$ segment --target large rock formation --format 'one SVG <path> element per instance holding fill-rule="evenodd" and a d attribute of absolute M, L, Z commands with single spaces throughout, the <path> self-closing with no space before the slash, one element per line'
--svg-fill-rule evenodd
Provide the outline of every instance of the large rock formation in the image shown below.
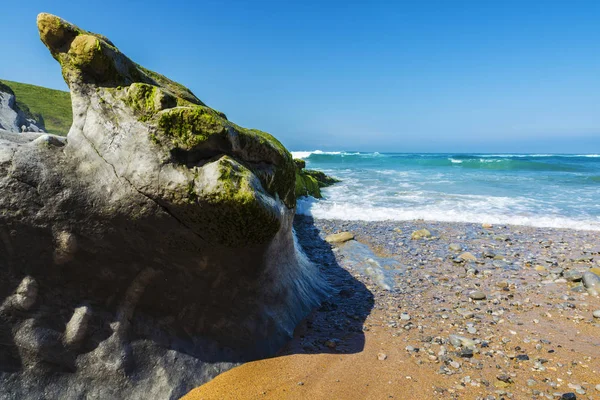
<path fill-rule="evenodd" d="M 53 15 L 38 15 L 39 36 L 60 65 L 72 95 L 74 123 L 66 139 L 50 135 L 0 133 L 0 296 L 0 398 L 176 398 L 239 362 L 273 354 L 291 335 L 295 326 L 321 299 L 326 290 L 316 271 L 299 250 L 293 232 L 295 166 L 289 152 L 269 134 L 240 127 L 228 121 L 225 115 L 206 106 L 188 89 L 129 60 L 106 37 L 83 30 Z"/>
<path fill-rule="evenodd" d="M 44 132 L 44 126 L 43 121 L 39 122 L 32 118 L 28 118 L 26 114 L 17 104 L 15 95 L 11 88 L 1 82 L 0 83 L 0 130 L 11 132 Z"/>

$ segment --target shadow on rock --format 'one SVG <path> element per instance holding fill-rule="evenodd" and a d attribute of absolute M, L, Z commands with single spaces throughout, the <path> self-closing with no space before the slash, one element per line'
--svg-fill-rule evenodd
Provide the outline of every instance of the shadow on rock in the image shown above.
<path fill-rule="evenodd" d="M 365 338 L 363 331 L 363 324 L 374 305 L 374 297 L 364 284 L 356 279 L 345 269 L 340 266 L 337 261 L 331 246 L 320 237 L 318 228 L 314 225 L 312 217 L 297 215 L 294 222 L 294 226 L 298 240 L 303 250 L 308 257 L 318 268 L 332 288 L 332 294 L 322 305 L 301 322 L 295 330 L 294 338 L 277 355 L 332 353 L 356 353 L 364 350 Z"/>

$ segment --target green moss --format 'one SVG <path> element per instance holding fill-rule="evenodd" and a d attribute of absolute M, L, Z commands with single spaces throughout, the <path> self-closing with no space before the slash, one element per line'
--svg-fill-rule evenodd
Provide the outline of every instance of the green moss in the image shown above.
<path fill-rule="evenodd" d="M 140 83 L 133 83 L 126 91 L 124 102 L 128 105 L 138 114 L 138 118 L 142 121 L 146 121 L 153 117 L 157 112 L 166 108 L 172 107 L 176 104 L 176 100 L 172 96 L 165 92 L 160 88 L 148 84 Z"/>
<path fill-rule="evenodd" d="M 330 186 L 336 183 L 340 183 L 340 180 L 333 177 L 327 176 L 324 172 L 315 170 L 304 170 L 303 172 L 304 174 L 313 178 L 318 182 L 320 188 Z"/>
<path fill-rule="evenodd" d="M 248 161 L 248 166 L 260 179 L 266 190 L 273 195 L 277 194 L 290 208 L 295 206 L 295 198 L 293 184 L 295 177 L 295 168 L 290 154 L 281 143 L 268 133 L 253 129 L 246 129 L 238 126 L 225 119 L 222 114 L 208 107 L 202 106 L 195 106 L 191 107 L 177 107 L 165 110 L 158 114 L 158 132 L 159 140 L 163 139 L 173 147 L 185 151 L 191 151 L 201 148 L 210 138 L 219 137 L 214 142 L 228 142 L 231 134 L 235 135 L 235 139 L 239 148 L 228 150 L 233 156 L 237 150 L 239 157 Z M 266 162 L 275 165 L 274 171 L 266 170 L 254 166 L 252 162 L 261 163 Z M 230 154 L 224 149 L 225 153 Z"/>
<path fill-rule="evenodd" d="M 207 140 L 209 136 L 216 134 L 221 134 L 225 133 L 225 125 L 218 115 L 212 109 L 202 106 L 194 107 L 178 107 L 162 112 L 158 120 L 158 126 L 162 134 L 169 139 L 172 145 L 177 148 L 185 150 L 191 150 Z"/>
<path fill-rule="evenodd" d="M 294 163 L 297 169 L 297 170 L 301 170 L 305 168 L 306 164 L 305 160 L 299 159 L 293 159 Z"/>
<path fill-rule="evenodd" d="M 217 161 L 218 175 L 214 188 L 208 194 L 205 188 L 198 188 L 202 193 L 196 193 L 196 187 L 194 183 L 188 184 L 187 189 L 188 202 L 195 202 L 201 206 L 185 216 L 201 227 L 211 241 L 230 247 L 244 246 L 250 244 L 256 244 L 265 243 L 273 237 L 280 228 L 280 223 L 278 213 L 271 210 L 262 203 L 260 190 L 254 187 L 255 178 L 250 170 L 232 158 L 225 156 Z M 187 212 L 182 207 L 179 212 Z"/>
<path fill-rule="evenodd" d="M 307 175 L 302 171 L 297 171 L 295 175 L 295 195 L 297 198 L 305 196 L 311 196 L 317 198 L 322 198 L 321 194 L 319 184 L 315 178 L 309 175 Z"/>

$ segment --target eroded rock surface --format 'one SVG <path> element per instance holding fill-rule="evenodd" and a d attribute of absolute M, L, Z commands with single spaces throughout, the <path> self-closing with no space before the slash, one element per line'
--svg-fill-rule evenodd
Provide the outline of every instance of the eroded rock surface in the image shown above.
<path fill-rule="evenodd" d="M 314 267 L 298 249 L 292 229 L 295 201 L 295 167 L 289 152 L 270 134 L 237 126 L 203 103 L 188 89 L 129 60 L 104 36 L 85 31 L 51 14 L 40 14 L 37 21 L 41 39 L 59 63 L 72 95 L 74 122 L 66 139 L 50 135 L 0 133 L 0 341 L 0 398 L 176 398 L 238 363 L 272 354 L 290 337 L 296 325 L 327 292 Z"/>
<path fill-rule="evenodd" d="M 16 97 L 12 89 L 1 82 L 0 83 L 0 130 L 11 132 L 44 132 L 45 129 L 43 121 L 37 121 L 26 116 L 25 112 L 19 108 L 16 101 Z"/>

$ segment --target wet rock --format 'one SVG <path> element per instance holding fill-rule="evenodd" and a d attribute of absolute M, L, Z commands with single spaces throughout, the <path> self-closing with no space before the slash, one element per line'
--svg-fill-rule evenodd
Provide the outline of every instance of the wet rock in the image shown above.
<path fill-rule="evenodd" d="M 325 238 L 325 241 L 332 244 L 339 243 L 343 243 L 354 239 L 354 234 L 353 234 L 349 232 L 342 232 L 338 233 L 329 235 Z"/>

